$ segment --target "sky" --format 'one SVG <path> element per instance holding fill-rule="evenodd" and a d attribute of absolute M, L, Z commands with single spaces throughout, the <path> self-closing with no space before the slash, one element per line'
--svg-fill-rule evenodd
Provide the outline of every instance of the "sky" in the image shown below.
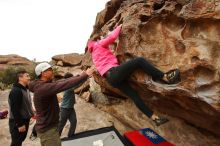
<path fill-rule="evenodd" d="M 50 61 L 52 56 L 59 54 L 74 53 L 84 53 L 85 46 L 87 41 L 89 37 L 92 32 L 96 17 L 97 13 L 104 9 L 106 3 L 110 0 L 0 0 L 0 55 L 17 54 L 21 56 L 26 57 L 31 60 L 35 59 L 38 61 Z"/>

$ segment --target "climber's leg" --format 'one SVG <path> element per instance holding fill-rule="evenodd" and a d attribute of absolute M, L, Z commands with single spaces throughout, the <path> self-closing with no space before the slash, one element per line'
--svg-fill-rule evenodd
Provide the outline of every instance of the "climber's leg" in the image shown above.
<path fill-rule="evenodd" d="M 150 63 L 142 57 L 138 57 L 138 58 L 133 59 L 121 64 L 122 65 L 110 69 L 107 75 L 107 79 L 115 83 L 119 83 L 127 79 L 130 74 L 137 69 L 141 69 L 147 74 L 153 77 L 153 79 L 158 80 L 162 79 L 168 83 L 175 83 L 176 81 L 179 77 L 179 70 L 172 70 L 167 73 L 164 74 L 164 73 L 155 67 Z"/>
<path fill-rule="evenodd" d="M 147 107 L 144 103 L 144 102 L 136 91 L 126 82 L 121 82 L 119 86 L 117 86 L 118 89 L 126 95 L 130 97 L 134 102 L 137 107 L 147 116 L 148 116 L 150 119 L 153 114 L 153 111 Z"/>
<path fill-rule="evenodd" d="M 138 58 L 133 59 L 123 63 L 119 66 L 111 68 L 109 71 L 107 75 L 107 79 L 111 82 L 115 83 L 119 83 L 123 81 L 128 78 L 129 75 L 134 71 L 139 68 L 144 70 L 147 74 L 152 76 L 152 77 L 156 79 L 160 79 L 163 78 L 164 75 L 165 74 L 156 68 L 143 58 L 142 57 L 138 57 Z"/>
<path fill-rule="evenodd" d="M 160 117 L 155 114 L 154 115 L 152 110 L 148 108 L 149 107 L 145 105 L 144 102 L 136 91 L 126 82 L 120 82 L 122 83 L 115 85 L 117 86 L 111 85 L 117 88 L 126 95 L 132 99 L 135 104 L 145 115 L 153 120 L 157 126 L 159 126 L 169 121 L 167 120 L 169 119 L 162 117 Z"/>

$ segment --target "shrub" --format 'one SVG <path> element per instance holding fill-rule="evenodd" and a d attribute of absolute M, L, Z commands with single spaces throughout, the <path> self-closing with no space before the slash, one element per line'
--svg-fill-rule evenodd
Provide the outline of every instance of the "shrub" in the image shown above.
<path fill-rule="evenodd" d="M 3 71 L 1 72 L 0 73 L 0 82 L 5 85 L 8 86 L 9 86 L 15 82 L 16 80 L 16 75 L 18 71 L 25 70 L 30 74 L 31 78 L 36 78 L 36 76 L 33 69 L 26 69 L 23 67 L 19 67 L 20 66 L 16 67 L 9 67 Z"/>

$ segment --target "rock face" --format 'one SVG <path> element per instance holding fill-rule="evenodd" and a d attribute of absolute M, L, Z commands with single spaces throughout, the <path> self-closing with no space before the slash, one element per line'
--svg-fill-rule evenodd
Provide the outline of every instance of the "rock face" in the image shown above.
<path fill-rule="evenodd" d="M 76 53 L 73 53 L 69 54 L 65 54 L 53 56 L 52 59 L 55 63 L 55 65 L 62 66 L 77 66 L 81 65 L 83 55 L 81 55 Z"/>
<path fill-rule="evenodd" d="M 114 45 L 116 55 L 121 63 L 138 56 L 144 57 L 161 70 L 165 72 L 171 69 L 179 68 L 181 72 L 181 82 L 176 85 L 167 85 L 154 82 L 150 77 L 146 75 L 140 70 L 134 72 L 129 80 L 132 85 L 139 93 L 146 104 L 158 111 L 172 116 L 180 118 L 193 125 L 207 130 L 220 136 L 220 45 L 220 0 L 210 0 L 208 1 L 196 0 L 112 0 L 106 4 L 106 8 L 98 14 L 91 38 L 102 35 L 104 36 L 118 24 L 123 24 L 118 43 Z M 116 95 L 124 96 L 122 93 L 108 85 L 105 79 L 100 76 L 96 72 L 95 81 L 102 86 L 103 91 Z M 91 57 L 88 51 L 82 65 L 87 66 L 91 66 Z"/>
<path fill-rule="evenodd" d="M 0 71 L 5 69 L 10 66 L 33 66 L 33 62 L 32 62 L 26 58 L 16 55 L 12 54 L 13 55 L 0 55 Z"/>
<path fill-rule="evenodd" d="M 99 85 L 95 82 L 93 78 L 90 78 L 90 91 L 92 95 L 92 100 L 96 107 L 101 111 L 103 111 L 114 117 L 114 119 L 110 118 L 109 119 L 112 123 L 119 131 L 122 135 L 127 131 L 140 129 L 144 127 L 148 127 L 156 131 L 166 139 L 172 143 L 177 146 L 204 146 L 208 145 L 213 146 L 219 146 L 220 144 L 219 137 L 214 135 L 209 132 L 197 128 L 189 124 L 178 118 L 175 118 L 171 116 L 166 115 L 170 120 L 169 122 L 163 125 L 158 127 L 154 125 L 154 123 L 150 120 L 135 106 L 133 101 L 129 99 L 129 98 L 125 100 L 120 98 L 116 98 L 115 96 L 110 96 L 102 93 Z M 120 123 L 117 122 L 120 121 Z M 102 117 L 105 118 L 107 117 Z"/>

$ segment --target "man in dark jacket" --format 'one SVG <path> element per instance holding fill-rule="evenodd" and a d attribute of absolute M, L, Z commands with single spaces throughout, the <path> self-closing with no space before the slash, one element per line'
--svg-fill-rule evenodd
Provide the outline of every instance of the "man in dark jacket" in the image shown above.
<path fill-rule="evenodd" d="M 29 74 L 25 71 L 19 71 L 17 74 L 17 79 L 16 84 L 15 82 L 12 89 L 10 92 L 8 100 L 9 104 L 10 111 L 9 118 L 9 126 L 12 142 L 11 141 L 11 146 L 21 146 L 23 141 L 25 140 L 28 131 L 30 118 L 31 118 L 33 114 L 33 110 L 31 102 L 31 98 L 27 86 L 30 80 L 30 78 Z"/>
<path fill-rule="evenodd" d="M 36 111 L 36 128 L 37 134 L 39 137 L 41 141 L 41 145 L 44 146 L 61 146 L 61 143 L 59 134 L 58 130 L 59 116 L 59 108 L 57 96 L 56 94 L 63 91 L 73 87 L 79 84 L 84 81 L 90 76 L 91 76 L 94 70 L 95 69 L 88 69 L 79 76 L 75 77 L 72 77 L 64 80 L 53 82 L 52 81 L 54 75 L 53 72 L 51 65 L 45 62 L 38 64 L 35 69 L 35 72 L 39 79 L 34 81 L 29 84 L 30 91 L 34 92 L 34 103 Z"/>

